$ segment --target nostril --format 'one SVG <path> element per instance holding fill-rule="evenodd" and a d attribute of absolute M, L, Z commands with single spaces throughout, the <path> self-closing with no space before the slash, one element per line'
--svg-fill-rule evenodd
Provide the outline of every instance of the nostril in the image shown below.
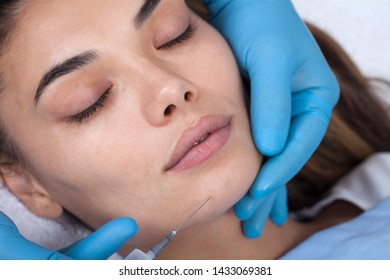
<path fill-rule="evenodd" d="M 164 114 L 165 116 L 169 116 L 170 115 L 175 111 L 176 107 L 175 105 L 170 105 L 165 109 Z"/>
<path fill-rule="evenodd" d="M 185 101 L 191 101 L 193 96 L 194 95 L 190 92 L 186 92 L 184 96 Z"/>

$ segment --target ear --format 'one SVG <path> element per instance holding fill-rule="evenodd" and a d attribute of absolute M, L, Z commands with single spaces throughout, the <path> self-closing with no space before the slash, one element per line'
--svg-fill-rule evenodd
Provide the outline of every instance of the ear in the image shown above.
<path fill-rule="evenodd" d="M 63 212 L 63 208 L 57 201 L 53 199 L 43 186 L 36 180 L 34 176 L 30 174 L 27 170 L 22 167 L 6 166 L 7 167 L 1 166 L 0 171 L 2 175 L 3 184 L 8 187 L 11 192 L 20 200 L 29 211 L 41 217 L 54 219 L 59 217 Z"/>

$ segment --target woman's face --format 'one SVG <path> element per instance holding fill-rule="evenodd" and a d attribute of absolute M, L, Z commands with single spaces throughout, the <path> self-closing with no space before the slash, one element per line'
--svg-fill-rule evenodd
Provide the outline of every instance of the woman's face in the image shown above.
<path fill-rule="evenodd" d="M 25 167 L 48 192 L 53 197 L 67 209 L 95 229 L 110 219 L 131 215 L 137 222 L 141 230 L 133 240 L 142 245 L 154 241 L 176 227 L 200 204 L 210 197 L 211 199 L 192 221 L 198 223 L 217 218 L 245 194 L 258 171 L 261 161 L 252 141 L 245 104 L 243 87 L 235 61 L 227 44 L 218 33 L 186 7 L 184 1 L 104 0 L 35 0 L 26 3 L 8 49 L 0 61 L 6 88 L 1 101 L 1 118 L 10 136 L 19 147 L 26 163 Z"/>

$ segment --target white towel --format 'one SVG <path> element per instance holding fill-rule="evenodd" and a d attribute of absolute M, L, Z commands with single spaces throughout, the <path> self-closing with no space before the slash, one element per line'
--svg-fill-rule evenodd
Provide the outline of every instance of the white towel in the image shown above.
<path fill-rule="evenodd" d="M 54 220 L 42 218 L 35 215 L 28 211 L 16 197 L 8 191 L 8 189 L 0 184 L 0 210 L 11 218 L 17 226 L 22 235 L 28 239 L 49 249 L 59 249 L 67 246 L 84 237 L 90 233 L 90 230 L 81 223 L 68 214 L 64 214 L 58 219 Z"/>
<path fill-rule="evenodd" d="M 379 153 L 376 153 L 367 158 L 364 162 L 359 165 L 353 170 L 341 178 L 333 187 L 327 197 L 317 203 L 311 207 L 298 211 L 299 212 L 294 214 L 302 218 L 312 218 L 316 216 L 326 207 L 337 200 L 342 200 L 347 201 L 355 205 L 365 211 L 370 209 L 382 201 L 390 197 L 390 152 L 383 152 Z"/>

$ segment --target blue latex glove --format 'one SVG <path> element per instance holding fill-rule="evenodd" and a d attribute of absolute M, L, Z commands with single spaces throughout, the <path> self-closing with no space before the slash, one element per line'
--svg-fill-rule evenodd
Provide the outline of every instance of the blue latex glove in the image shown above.
<path fill-rule="evenodd" d="M 390 260 L 390 198 L 383 201 L 379 204 L 351 221 L 335 226 L 317 233 L 286 254 L 282 259 L 297 259 L 302 260 L 311 259 L 334 260 L 348 259 L 353 260 L 376 260 L 381 259 L 386 260 Z"/>
<path fill-rule="evenodd" d="M 73 245 L 59 252 L 46 249 L 26 239 L 21 235 L 16 226 L 7 216 L 0 212 L 0 259 L 7 260 L 69 260 L 74 259 L 83 260 L 87 259 L 94 260 L 106 259 L 116 252 L 137 232 L 138 228 L 134 220 L 130 218 L 120 218 L 112 221 L 106 224 L 86 238 L 79 241 Z"/>
<path fill-rule="evenodd" d="M 235 206 L 235 214 L 244 221 L 245 234 L 249 237 L 258 237 L 269 214 L 276 224 L 283 224 L 287 216 L 286 192 L 285 185 L 303 167 L 320 143 L 326 131 L 332 111 L 339 97 L 339 86 L 324 57 L 312 36 L 289 0 L 203 0 L 209 11 L 210 21 L 224 36 L 232 47 L 244 77 L 250 82 L 251 98 L 251 117 L 254 142 L 261 153 L 270 157 L 261 169 L 248 195 Z"/>
<path fill-rule="evenodd" d="M 287 194 L 286 187 L 282 187 L 274 192 L 259 199 L 255 199 L 248 194 L 237 203 L 234 208 L 237 217 L 243 221 L 243 230 L 247 237 L 252 238 L 256 238 L 260 236 L 263 230 L 265 223 L 269 216 L 270 216 L 273 222 L 278 225 L 283 225 L 287 219 Z"/>

